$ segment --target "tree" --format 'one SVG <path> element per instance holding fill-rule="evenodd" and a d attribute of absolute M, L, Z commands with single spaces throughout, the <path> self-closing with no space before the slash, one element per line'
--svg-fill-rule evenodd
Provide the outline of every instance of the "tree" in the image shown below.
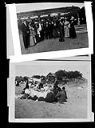
<path fill-rule="evenodd" d="M 42 77 L 39 75 L 34 75 L 31 77 L 39 79 Z"/>
<path fill-rule="evenodd" d="M 66 79 L 67 75 L 67 72 L 64 70 L 60 70 L 56 72 L 55 71 L 55 75 L 57 79 L 57 80 L 61 80 L 65 77 Z"/>
<path fill-rule="evenodd" d="M 82 74 L 78 71 L 68 71 L 67 76 L 68 79 L 71 79 L 82 78 Z"/>

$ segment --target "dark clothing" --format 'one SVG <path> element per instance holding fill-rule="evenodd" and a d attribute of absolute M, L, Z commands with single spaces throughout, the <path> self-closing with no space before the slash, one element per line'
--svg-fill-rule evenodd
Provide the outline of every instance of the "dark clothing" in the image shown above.
<path fill-rule="evenodd" d="M 45 39 L 49 39 L 49 27 L 48 23 L 46 24 L 45 24 L 44 28 L 45 32 L 44 30 L 45 34 L 44 32 L 45 36 Z"/>
<path fill-rule="evenodd" d="M 51 23 L 49 23 L 49 39 L 53 38 L 53 24 Z"/>
<path fill-rule="evenodd" d="M 59 103 L 63 103 L 66 102 L 67 97 L 66 92 L 67 91 L 63 90 L 59 92 L 58 92 L 56 96 L 57 100 L 58 98 Z"/>
<path fill-rule="evenodd" d="M 29 96 L 28 99 L 34 100 L 34 101 L 38 99 L 38 97 L 36 96 L 33 97 Z"/>
<path fill-rule="evenodd" d="M 64 23 L 59 23 L 59 30 L 60 34 L 59 37 L 60 35 L 59 41 L 62 42 L 64 41 Z"/>
<path fill-rule="evenodd" d="M 69 28 L 70 34 L 70 38 L 76 38 L 76 33 L 74 25 L 74 22 L 71 22 L 70 25 L 70 30 Z"/>
<path fill-rule="evenodd" d="M 46 97 L 45 100 L 47 102 L 51 102 L 49 103 L 55 102 L 55 96 L 53 92 L 49 92 Z"/>
<path fill-rule="evenodd" d="M 24 93 L 24 95 L 19 99 L 26 99 L 30 96 L 29 95 Z"/>
<path fill-rule="evenodd" d="M 45 98 L 41 97 L 40 98 L 39 96 L 38 101 L 45 101 Z"/>
<path fill-rule="evenodd" d="M 56 88 L 55 85 L 53 91 L 56 96 L 58 92 L 61 91 L 60 87 L 57 86 Z"/>
<path fill-rule="evenodd" d="M 26 85 L 24 89 L 22 90 L 29 89 L 28 80 L 26 80 Z"/>
<path fill-rule="evenodd" d="M 53 29 L 53 37 L 56 38 L 58 37 L 57 26 L 56 22 L 55 24 L 54 22 Z"/>
<path fill-rule="evenodd" d="M 43 88 L 43 84 L 41 82 L 38 87 L 38 89 L 39 89 Z"/>
<path fill-rule="evenodd" d="M 54 91 L 55 97 L 59 91 L 61 91 L 60 87 L 58 87 L 58 83 L 59 84 L 57 80 L 54 84 L 53 93 Z"/>
<path fill-rule="evenodd" d="M 28 25 L 26 25 L 23 23 L 21 28 L 22 30 L 23 41 L 24 43 L 25 48 L 28 48 L 29 44 L 29 38 L 30 40 L 29 36 L 30 38 L 30 33 Z"/>

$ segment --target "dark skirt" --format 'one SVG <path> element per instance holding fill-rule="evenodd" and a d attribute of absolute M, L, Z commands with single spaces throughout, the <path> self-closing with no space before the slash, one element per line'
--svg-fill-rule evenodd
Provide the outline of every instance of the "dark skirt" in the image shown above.
<path fill-rule="evenodd" d="M 60 30 L 59 41 L 62 42 L 64 41 L 64 29 L 62 30 Z"/>
<path fill-rule="evenodd" d="M 36 96 L 33 97 L 29 96 L 28 99 L 34 100 L 34 101 L 38 99 L 38 97 Z"/>
<path fill-rule="evenodd" d="M 44 97 L 40 97 L 39 96 L 38 101 L 45 101 L 45 98 Z"/>
<path fill-rule="evenodd" d="M 25 48 L 28 48 L 29 46 L 30 39 L 30 35 L 28 34 L 23 33 L 23 41 Z"/>
<path fill-rule="evenodd" d="M 45 99 L 46 102 L 51 102 L 49 103 L 55 102 L 55 96 L 53 92 L 49 92 L 51 93 L 48 93 Z"/>
<path fill-rule="evenodd" d="M 58 34 L 57 29 L 53 29 L 53 37 L 56 38 L 58 37 Z"/>
<path fill-rule="evenodd" d="M 70 38 L 76 38 L 76 32 L 74 26 L 70 28 Z"/>

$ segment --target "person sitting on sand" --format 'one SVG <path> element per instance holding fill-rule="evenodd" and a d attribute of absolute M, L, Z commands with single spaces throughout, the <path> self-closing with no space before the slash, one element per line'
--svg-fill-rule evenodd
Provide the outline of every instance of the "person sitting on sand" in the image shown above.
<path fill-rule="evenodd" d="M 59 103 L 63 103 L 67 101 L 67 95 L 65 89 L 65 87 L 63 87 L 62 90 L 57 93 L 56 97 Z"/>
<path fill-rule="evenodd" d="M 45 101 L 50 103 L 55 102 L 55 96 L 53 92 L 54 91 L 50 91 L 47 95 L 45 99 Z"/>
<path fill-rule="evenodd" d="M 61 88 L 59 87 L 58 86 L 58 82 L 57 80 L 54 84 L 53 91 L 55 95 L 55 97 L 60 90 L 61 92 Z"/>
<path fill-rule="evenodd" d="M 29 88 L 26 88 L 23 93 L 23 96 L 21 96 L 21 99 L 26 99 L 30 96 L 30 92 Z"/>

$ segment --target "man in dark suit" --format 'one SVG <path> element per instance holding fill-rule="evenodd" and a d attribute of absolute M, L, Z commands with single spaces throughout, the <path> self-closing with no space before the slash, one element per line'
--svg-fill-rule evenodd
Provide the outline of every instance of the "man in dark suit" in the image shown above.
<path fill-rule="evenodd" d="M 64 22 L 62 18 L 59 24 L 59 29 L 60 35 L 59 40 L 60 42 L 64 42 Z"/>
<path fill-rule="evenodd" d="M 25 48 L 26 50 L 29 46 L 29 38 L 30 40 L 29 36 L 30 38 L 30 33 L 28 25 L 26 21 L 24 20 L 22 24 L 22 32 L 23 40 Z"/>

